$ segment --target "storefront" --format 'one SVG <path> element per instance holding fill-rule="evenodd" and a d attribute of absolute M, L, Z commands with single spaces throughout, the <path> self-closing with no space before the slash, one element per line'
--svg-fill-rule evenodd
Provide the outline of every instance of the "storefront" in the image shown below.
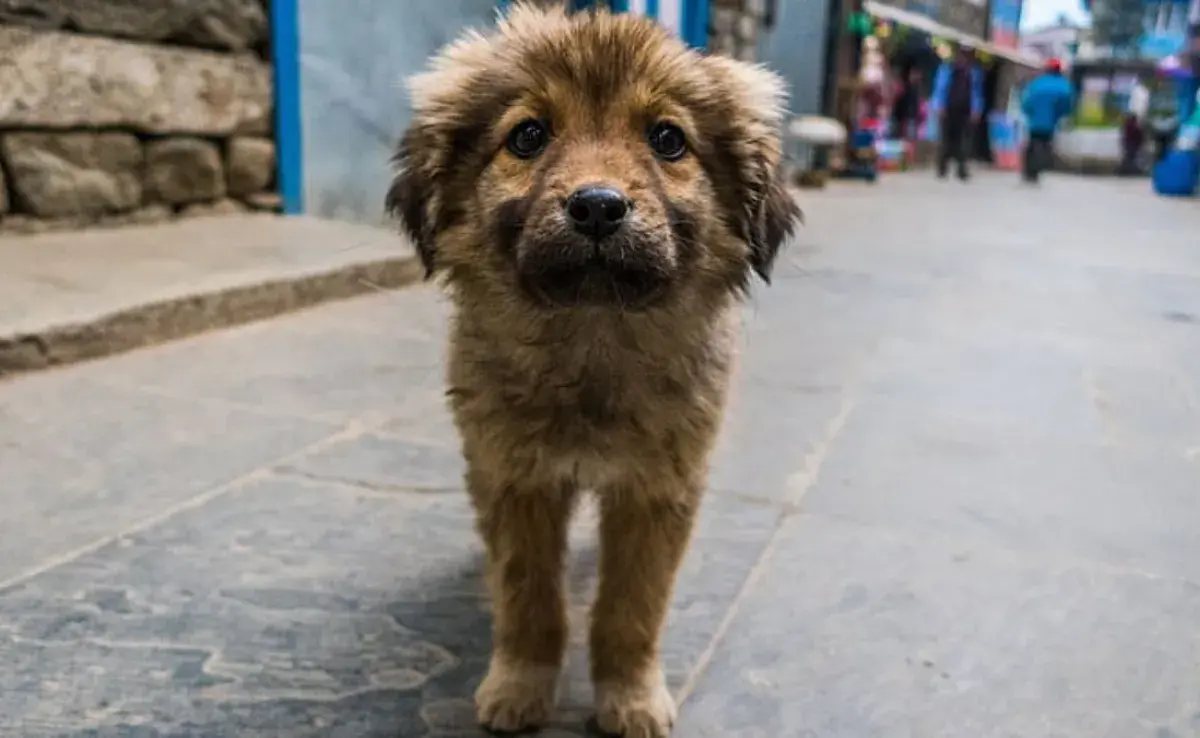
<path fill-rule="evenodd" d="M 863 0 L 860 12 L 850 13 L 841 42 L 849 47 L 839 56 L 850 61 L 842 64 L 838 86 L 840 95 L 835 115 L 852 130 L 884 120 L 878 135 L 887 140 L 888 151 L 896 150 L 894 140 L 906 138 L 906 131 L 897 131 L 889 104 L 902 94 L 906 84 L 919 86 L 922 107 L 926 109 L 936 68 L 960 45 L 974 49 L 984 77 L 986 135 L 974 136 L 976 158 L 1011 165 L 1013 141 L 1009 108 L 1014 86 L 1037 71 L 1038 61 L 1016 50 L 1016 41 L 1021 11 L 1021 0 L 994 0 L 990 6 L 985 0 Z M 920 124 L 917 140 L 906 143 L 907 158 L 918 163 L 928 160 L 938 136 L 935 123 L 926 119 Z M 992 143 L 1006 148 L 998 158 Z"/>

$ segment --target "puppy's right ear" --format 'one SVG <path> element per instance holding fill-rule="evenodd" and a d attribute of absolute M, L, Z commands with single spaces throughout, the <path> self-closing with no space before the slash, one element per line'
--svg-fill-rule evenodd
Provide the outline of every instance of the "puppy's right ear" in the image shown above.
<path fill-rule="evenodd" d="M 407 235 L 412 239 L 425 272 L 425 278 L 429 279 L 434 274 L 436 235 L 430 208 L 435 184 L 435 165 L 429 156 L 430 149 L 429 142 L 422 146 L 421 136 L 417 128 L 410 128 L 403 138 L 392 160 L 396 172 L 385 199 L 385 208 L 392 216 L 397 218 Z"/>

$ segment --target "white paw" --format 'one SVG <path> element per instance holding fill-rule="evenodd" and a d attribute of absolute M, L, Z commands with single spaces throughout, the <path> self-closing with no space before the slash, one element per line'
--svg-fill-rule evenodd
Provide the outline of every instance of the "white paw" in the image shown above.
<path fill-rule="evenodd" d="M 627 738 L 667 738 L 677 717 L 677 707 L 661 673 L 656 671 L 653 676 L 634 684 L 607 683 L 596 686 L 596 725 L 605 734 Z"/>
<path fill-rule="evenodd" d="M 554 707 L 558 674 L 556 668 L 515 666 L 494 658 L 487 675 L 475 694 L 478 721 L 485 729 L 504 733 L 519 732 L 539 728 L 546 724 Z"/>

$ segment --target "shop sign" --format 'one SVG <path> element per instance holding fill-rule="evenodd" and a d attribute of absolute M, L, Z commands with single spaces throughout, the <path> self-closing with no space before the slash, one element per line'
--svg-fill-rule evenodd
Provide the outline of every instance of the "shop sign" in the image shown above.
<path fill-rule="evenodd" d="M 992 0 L 990 14 L 989 41 L 998 47 L 1013 49 L 1017 49 L 1019 45 L 1019 28 L 1022 11 L 1022 0 Z"/>
<path fill-rule="evenodd" d="M 1181 31 L 1153 32 L 1144 34 L 1139 42 L 1139 53 L 1143 58 L 1158 60 L 1183 52 L 1187 45 L 1187 38 L 1185 32 Z"/>
<path fill-rule="evenodd" d="M 942 0 L 940 16 L 937 20 L 946 26 L 970 35 L 982 38 L 987 30 L 988 11 L 985 5 L 976 4 L 974 0 Z"/>

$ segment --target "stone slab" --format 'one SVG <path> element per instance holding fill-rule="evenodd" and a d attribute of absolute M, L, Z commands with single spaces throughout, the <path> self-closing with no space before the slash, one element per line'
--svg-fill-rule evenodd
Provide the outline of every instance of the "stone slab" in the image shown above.
<path fill-rule="evenodd" d="M 267 317 L 330 299 L 410 284 L 421 274 L 408 241 L 390 232 L 376 228 L 304 218 L 281 218 L 264 214 L 188 220 L 142 227 L 0 238 L 0 375 L 100 356 L 209 329 Z"/>
<path fill-rule="evenodd" d="M 1089 560 L 1200 581 L 1200 542 L 1194 521 L 1200 520 L 1200 468 L 1183 456 L 1137 450 L 1087 439 L 1047 437 L 1020 425 L 994 425 L 968 415 L 954 416 L 918 415 L 913 404 L 869 397 L 862 399 L 822 468 L 822 483 L 805 497 L 805 509 L 840 519 L 902 528 L 915 534 L 955 536 L 1060 558 Z"/>
<path fill-rule="evenodd" d="M 0 89 L 0 128 L 127 128 L 153 134 L 182 133 L 210 136 L 238 133 L 265 134 L 271 129 L 272 80 L 270 67 L 250 54 L 227 55 L 184 48 L 148 45 L 69 33 L 38 31 L 0 24 L 0 77 L 6 81 Z"/>
<path fill-rule="evenodd" d="M 276 169 L 276 151 L 274 141 L 268 138 L 236 137 L 228 141 L 227 189 L 231 195 L 239 197 L 253 194 L 267 190 L 274 178 Z"/>
<path fill-rule="evenodd" d="M 0 155 L 16 196 L 33 215 L 40 218 L 94 217 L 136 209 L 141 204 L 144 161 L 141 145 L 135 136 L 125 133 L 97 133 L 76 132 L 63 134 L 31 133 L 10 133 L 0 138 Z"/>
<path fill-rule="evenodd" d="M 4 477 L 0 523 L 0 582 L 7 581 L 164 513 L 256 469 L 275 464 L 288 455 L 336 432 L 336 425 L 323 421 L 274 416 L 190 398 L 156 395 L 94 381 L 84 367 L 69 367 L 66 371 L 22 376 L 0 385 L 0 465 Z"/>
<path fill-rule="evenodd" d="M 256 322 L 160 345 L 111 359 L 96 366 L 90 377 L 111 386 L 207 400 L 263 413 L 341 423 L 365 416 L 386 418 L 383 429 L 388 435 L 438 443 L 455 438 L 445 406 L 442 334 L 447 311 L 432 285 L 422 285 L 378 295 L 370 295 L 325 305 L 318 311 L 305 311 L 269 321 Z M 213 366 L 237 367 L 237 371 L 213 372 Z M 204 361 L 197 361 L 197 351 L 203 352 Z"/>
<path fill-rule="evenodd" d="M 226 196 L 226 186 L 220 148 L 216 143 L 199 138 L 180 137 L 162 139 L 150 142 L 146 145 L 145 158 L 147 193 L 148 200 L 175 205 L 182 205 L 197 202 L 209 202 L 221 199 Z"/>
<path fill-rule="evenodd" d="M 677 734 L 691 738 L 827 738 L 871 736 L 936 736 L 1106 738 L 1182 738 L 1200 731 L 1200 650 L 1193 627 L 1200 615 L 1200 588 L 1189 582 L 1079 564 L 1054 562 L 940 536 L 910 535 L 883 527 L 846 524 L 822 516 L 803 515 L 786 525 L 779 547 L 683 710 Z"/>
<path fill-rule="evenodd" d="M 122 735 L 150 725 L 158 734 L 418 737 L 476 735 L 470 698 L 486 667 L 491 632 L 470 505 L 461 491 L 438 495 L 389 494 L 286 477 L 263 480 L 0 594 L 0 732 L 18 730 L 29 738 L 56 735 Z M 710 498 L 677 594 L 663 654 L 673 686 L 686 680 L 761 551 L 763 530 L 770 529 L 779 511 L 730 498 Z M 587 594 L 594 584 L 594 555 L 585 518 L 576 537 L 578 564 L 571 575 L 576 643 L 564 683 L 560 719 L 550 735 L 580 736 L 590 697 L 583 646 Z"/>
<path fill-rule="evenodd" d="M 172 0 L 165 2 L 158 0 L 7 0 L 0 7 L 0 21 L 45 29 L 68 28 L 96 35 L 125 37 L 139 40 L 178 43 L 225 49 L 242 50 L 259 46 L 266 41 L 267 29 L 266 4 L 256 0 Z"/>

